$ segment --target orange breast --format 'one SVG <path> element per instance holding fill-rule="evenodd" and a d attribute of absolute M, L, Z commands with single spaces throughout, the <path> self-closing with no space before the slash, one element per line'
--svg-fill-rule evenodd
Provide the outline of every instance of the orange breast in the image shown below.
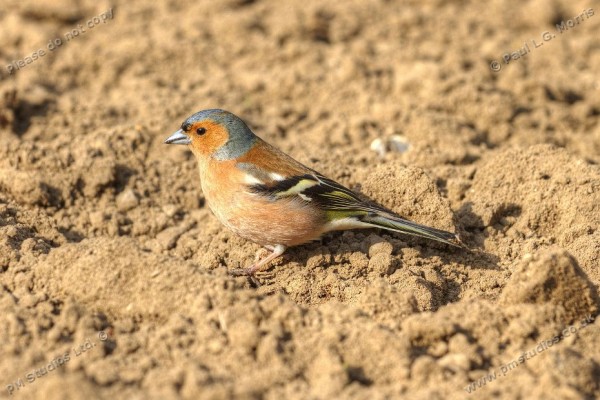
<path fill-rule="evenodd" d="M 307 203 L 298 198 L 285 198 L 274 201 L 262 196 L 249 192 L 244 181 L 245 173 L 235 167 L 235 161 L 222 161 L 211 160 L 200 163 L 200 172 L 202 188 L 208 204 L 215 215 L 224 225 L 240 236 L 262 245 L 272 245 L 281 244 L 287 246 L 299 245 L 317 239 L 322 235 L 325 218 L 322 212 L 313 208 Z"/>

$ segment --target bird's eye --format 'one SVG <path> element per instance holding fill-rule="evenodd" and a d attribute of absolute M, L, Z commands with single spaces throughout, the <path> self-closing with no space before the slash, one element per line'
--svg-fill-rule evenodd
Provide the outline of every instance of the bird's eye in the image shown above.
<path fill-rule="evenodd" d="M 204 135 L 206 133 L 206 129 L 202 127 L 196 129 L 196 133 L 199 135 Z"/>

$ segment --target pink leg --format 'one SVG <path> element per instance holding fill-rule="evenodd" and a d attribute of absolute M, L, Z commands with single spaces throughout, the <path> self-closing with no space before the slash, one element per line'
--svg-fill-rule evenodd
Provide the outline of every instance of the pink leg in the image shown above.
<path fill-rule="evenodd" d="M 258 272 L 271 261 L 280 256 L 286 251 L 286 247 L 282 245 L 277 245 L 273 246 L 265 246 L 267 249 L 272 250 L 271 254 L 260 261 L 257 262 L 248 268 L 234 269 L 229 272 L 232 276 L 248 276 L 252 277 L 256 273 Z"/>

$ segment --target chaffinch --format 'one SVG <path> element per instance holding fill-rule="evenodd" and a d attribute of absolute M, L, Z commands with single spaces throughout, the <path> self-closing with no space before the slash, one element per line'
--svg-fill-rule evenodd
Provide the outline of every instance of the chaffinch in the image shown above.
<path fill-rule="evenodd" d="M 379 205 L 365 202 L 349 189 L 309 168 L 257 137 L 241 119 L 232 113 L 218 109 L 210 109 L 195 113 L 184 121 L 179 130 L 165 140 L 166 144 L 188 145 L 198 161 L 202 188 L 207 203 L 214 214 L 225 226 L 240 236 L 261 245 L 270 250 L 271 254 L 249 267 L 230 271 L 234 275 L 252 275 L 266 266 L 269 262 L 283 254 L 287 247 L 299 245 L 319 239 L 323 234 L 331 231 L 374 227 L 431 239 L 454 246 L 463 247 L 457 234 L 421 225 L 407 220 Z"/>

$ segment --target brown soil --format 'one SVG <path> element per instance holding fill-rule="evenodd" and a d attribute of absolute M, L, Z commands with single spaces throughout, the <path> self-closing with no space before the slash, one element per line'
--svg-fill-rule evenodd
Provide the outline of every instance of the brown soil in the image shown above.
<path fill-rule="evenodd" d="M 228 0 L 223 2 L 83 2 L 61 0 L 45 6 L 32 1 L 5 0 L 0 15 L 0 256 L 0 355 L 1 397 L 58 399 L 121 398 L 480 398 L 600 398 L 600 324 L 581 322 L 598 312 L 600 236 L 600 38 L 600 3 L 579 1 L 474 2 L 351 0 L 334 5 L 315 0 L 293 2 Z M 210 213 L 201 194 L 196 162 L 187 149 L 161 143 L 192 112 L 218 106 L 242 116 L 261 137 L 329 176 L 417 222 L 459 232 L 471 252 L 375 230 L 330 234 L 318 243 L 291 249 L 254 288 L 246 279 L 227 276 L 226 269 L 251 264 L 258 246 L 231 235 Z M 383 157 L 369 147 L 375 139 L 389 140 L 401 134 L 410 145 L 406 152 L 390 150 Z M 48 53 L 10 75 L 6 66 L 42 48 Z M 595 15 L 577 18 L 580 23 L 559 34 L 554 24 L 573 19 L 592 5 Z M 528 42 L 529 52 L 506 65 L 501 57 L 522 47 Z M 113 18 L 87 29 L 86 22 L 112 8 Z M 47 43 L 61 37 L 64 44 L 49 52 Z M 86 31 L 66 42 L 79 23 Z M 500 72 L 490 70 L 491 60 L 500 60 Z M 544 43 L 545 31 L 556 36 Z"/>

